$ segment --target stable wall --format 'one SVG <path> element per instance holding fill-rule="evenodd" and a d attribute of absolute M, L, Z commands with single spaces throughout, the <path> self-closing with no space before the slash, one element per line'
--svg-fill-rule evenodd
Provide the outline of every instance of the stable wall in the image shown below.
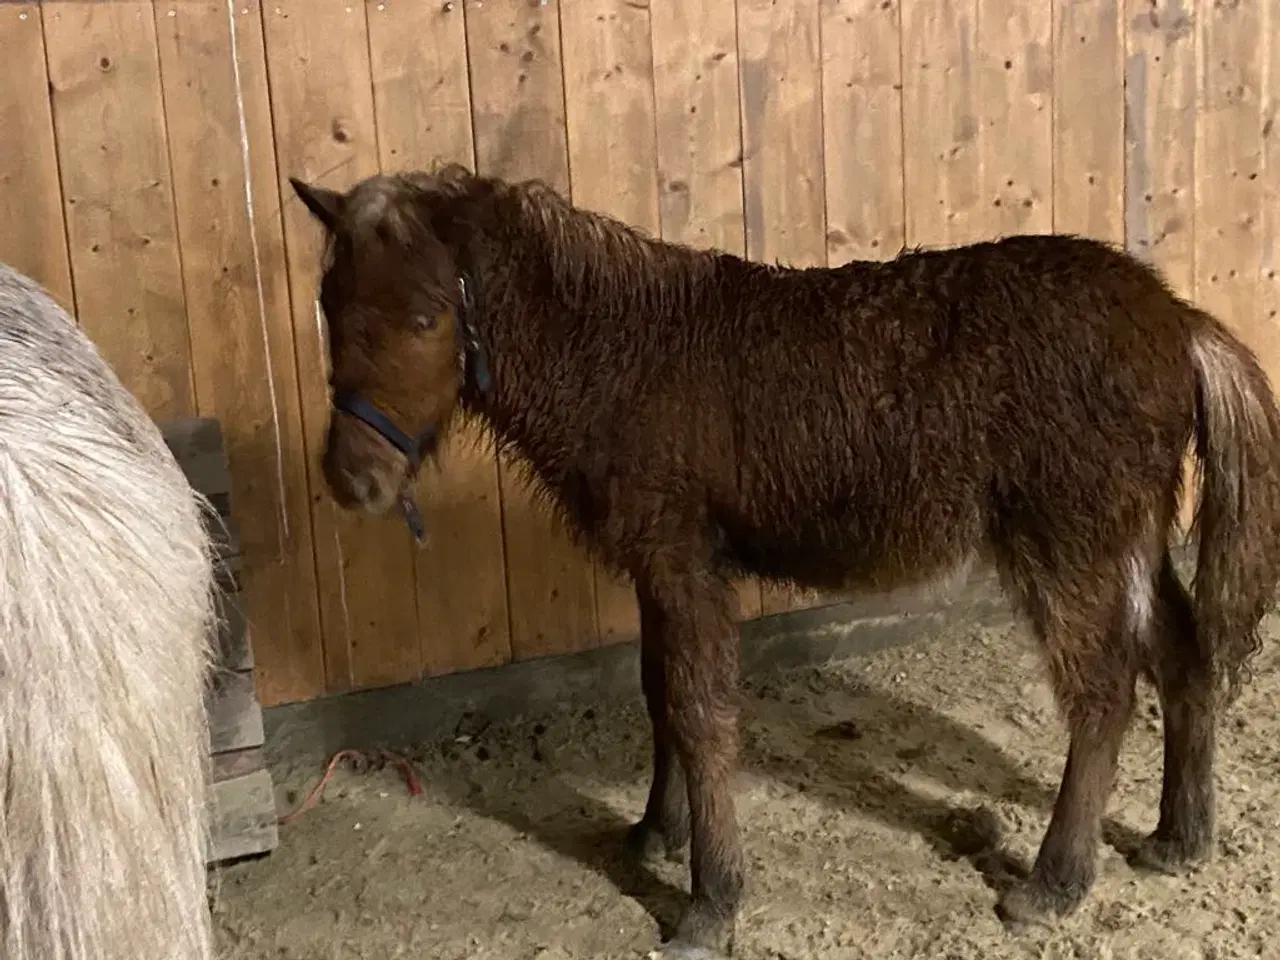
<path fill-rule="evenodd" d="M 647 0 L 168 0 L 0 2 L 0 257 L 50 286 L 156 418 L 217 416 L 225 430 L 243 551 L 242 578 L 261 698 L 265 706 L 634 639 L 639 625 L 629 587 L 606 578 L 534 509 L 508 470 L 487 453 L 459 444 L 443 476 L 423 478 L 419 498 L 432 540 L 418 552 L 401 523 L 341 514 L 326 496 L 316 465 L 328 408 L 322 334 L 314 301 L 320 232 L 286 185 L 291 174 L 339 188 L 373 172 L 458 160 L 491 175 L 546 178 L 582 206 L 607 212 L 670 239 L 803 265 L 892 256 L 905 246 L 957 243 L 1017 232 L 1073 231 L 1113 240 L 1160 264 L 1179 291 L 1222 316 L 1259 351 L 1269 371 L 1280 371 L 1280 131 L 1280 6 L 1259 0 Z M 821 602 L 742 585 L 745 617 Z"/>

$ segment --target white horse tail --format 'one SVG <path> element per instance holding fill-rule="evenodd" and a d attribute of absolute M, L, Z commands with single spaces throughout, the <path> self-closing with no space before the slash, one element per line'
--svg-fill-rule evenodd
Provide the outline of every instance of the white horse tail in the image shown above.
<path fill-rule="evenodd" d="M 33 282 L 0 264 L 0 956 L 14 960 L 206 960 L 212 956 L 205 862 L 208 735 L 204 698 L 215 612 L 211 545 L 201 517 L 208 505 L 189 486 L 152 421 L 62 309 Z"/>

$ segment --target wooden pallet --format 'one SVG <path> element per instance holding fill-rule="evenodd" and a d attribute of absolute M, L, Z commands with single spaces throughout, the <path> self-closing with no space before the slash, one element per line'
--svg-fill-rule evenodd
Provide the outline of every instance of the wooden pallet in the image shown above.
<path fill-rule="evenodd" d="M 262 752 L 265 739 L 261 710 L 253 680 L 253 654 L 239 593 L 240 547 L 230 503 L 231 483 L 219 421 L 208 418 L 192 418 L 159 423 L 162 435 L 193 488 L 210 500 L 219 518 L 209 526 L 216 547 L 221 623 L 216 648 L 216 667 L 208 701 L 211 731 L 210 751 L 213 787 L 210 847 L 205 860 L 211 864 L 272 851 L 279 843 L 273 782 Z"/>

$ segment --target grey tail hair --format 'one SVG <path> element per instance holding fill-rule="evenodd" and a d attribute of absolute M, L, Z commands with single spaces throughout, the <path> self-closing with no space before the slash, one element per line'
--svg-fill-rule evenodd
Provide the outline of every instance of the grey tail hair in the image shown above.
<path fill-rule="evenodd" d="M 1214 317 L 1188 306 L 1191 322 L 1190 355 L 1197 383 L 1195 455 L 1201 479 L 1201 493 L 1192 530 L 1199 542 L 1194 601 L 1198 641 L 1229 701 L 1234 700 L 1248 674 L 1248 664 L 1261 647 L 1258 626 L 1273 603 L 1280 576 L 1280 411 L 1267 378 L 1253 353 Z"/>

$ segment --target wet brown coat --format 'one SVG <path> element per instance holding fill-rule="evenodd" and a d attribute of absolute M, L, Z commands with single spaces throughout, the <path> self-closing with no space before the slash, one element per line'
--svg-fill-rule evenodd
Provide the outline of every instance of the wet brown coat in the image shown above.
<path fill-rule="evenodd" d="M 320 294 L 330 330 L 334 386 L 358 392 L 411 433 L 426 423 L 444 429 L 460 407 L 485 422 L 588 549 L 635 580 L 641 609 L 643 680 L 654 728 L 654 781 L 648 805 L 630 840 L 640 852 L 692 844 L 693 899 L 667 954 L 692 958 L 700 947 L 729 951 L 743 874 L 729 781 L 736 755 L 737 637 L 729 578 L 746 573 L 816 587 L 890 588 L 944 575 L 976 558 L 992 561 L 1040 639 L 1073 738 L 1058 803 L 1031 877 L 1002 895 L 1001 911 L 1015 922 L 1074 908 L 1092 883 L 1100 822 L 1139 673 L 1157 681 L 1166 713 L 1166 772 L 1160 824 L 1139 857 L 1164 869 L 1207 855 L 1213 826 L 1212 759 L 1215 681 L 1234 688 L 1280 574 L 1280 414 L 1254 358 L 1212 318 L 1177 299 L 1151 268 L 1100 242 L 1064 236 L 1021 237 L 828 269 L 793 270 L 659 242 L 606 218 L 574 209 L 547 187 L 480 178 L 453 166 L 434 173 L 367 179 L 344 196 L 294 182 L 299 194 L 330 232 L 331 256 Z M 325 455 L 326 474 L 341 503 L 384 511 L 410 480 L 404 459 L 364 422 L 336 414 Z M 1200 576 L 1194 601 L 1174 575 L 1168 552 L 1189 444 L 1204 466 Z M 456 344 L 463 319 L 478 331 L 494 380 L 490 393 L 474 389 Z M 464 310 L 457 280 L 464 277 L 476 301 Z"/>

